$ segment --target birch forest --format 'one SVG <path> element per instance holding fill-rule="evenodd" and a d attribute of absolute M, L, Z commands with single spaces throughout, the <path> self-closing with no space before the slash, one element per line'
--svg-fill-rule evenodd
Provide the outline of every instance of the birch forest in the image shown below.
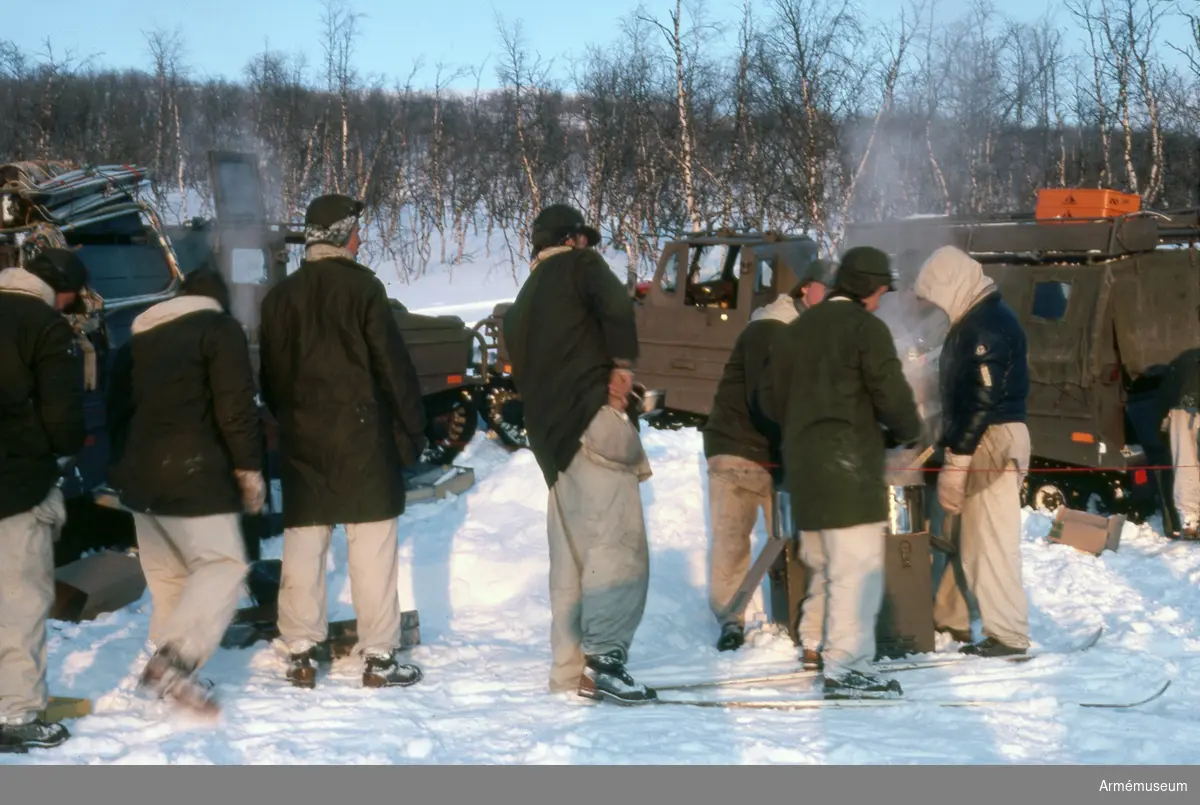
<path fill-rule="evenodd" d="M 199 79 L 188 69 L 185 33 L 148 30 L 144 70 L 116 71 L 60 51 L 48 40 L 36 51 L 0 41 L 0 160 L 54 159 L 82 166 L 133 162 L 153 170 L 155 200 L 169 220 L 210 214 L 206 152 L 215 148 L 256 153 L 269 185 L 268 206 L 280 220 L 299 221 L 308 200 L 325 191 L 348 193 L 366 200 L 370 222 L 368 256 L 392 261 L 407 281 L 440 264 L 453 268 L 501 251 L 524 263 L 530 222 L 540 206 L 560 200 L 577 205 L 645 277 L 660 243 L 681 231 L 724 226 L 808 232 L 835 254 L 845 222 L 918 214 L 982 214 L 1033 209 L 1038 187 L 1105 187 L 1140 194 L 1145 208 L 1195 207 L 1200 183 L 1200 5 L 1194 0 L 1065 0 L 1047 19 L 1012 19 L 986 0 L 956 6 L 956 17 L 930 2 L 914 2 L 894 20 L 881 22 L 846 0 L 759 0 L 740 9 L 738 25 L 716 25 L 712 6 L 669 0 L 648 3 L 589 42 L 564 42 L 570 53 L 546 57 L 531 50 L 518 20 L 496 18 L 494 54 L 477 65 L 426 65 L 399 55 L 395 76 L 363 75 L 354 53 L 366 22 L 343 0 L 327 0 L 318 20 L 321 46 L 301 52 L 266 50 L 250 58 L 239 81 Z M 435 75 L 432 85 L 415 85 L 419 67 Z"/>

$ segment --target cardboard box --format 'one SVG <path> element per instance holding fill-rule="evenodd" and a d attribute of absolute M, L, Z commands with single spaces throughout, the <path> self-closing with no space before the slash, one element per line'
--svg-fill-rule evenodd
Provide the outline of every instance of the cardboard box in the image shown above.
<path fill-rule="evenodd" d="M 1116 552 L 1119 547 L 1120 538 L 1126 518 L 1123 514 L 1107 517 L 1069 509 L 1064 506 L 1059 509 L 1048 536 L 1049 541 L 1056 544 L 1068 545 L 1086 553 L 1098 556 L 1105 550 Z"/>
<path fill-rule="evenodd" d="M 57 569 L 55 576 L 56 599 L 50 614 L 51 619 L 73 622 L 91 620 L 102 614 L 119 610 L 139 600 L 145 591 L 146 583 L 138 557 L 113 551 L 105 551 L 85 557 Z"/>
<path fill-rule="evenodd" d="M 45 722 L 58 722 L 69 719 L 81 718 L 91 714 L 92 710 L 91 700 L 83 698 L 78 698 L 49 696 L 47 708 L 39 712 L 39 717 Z"/>

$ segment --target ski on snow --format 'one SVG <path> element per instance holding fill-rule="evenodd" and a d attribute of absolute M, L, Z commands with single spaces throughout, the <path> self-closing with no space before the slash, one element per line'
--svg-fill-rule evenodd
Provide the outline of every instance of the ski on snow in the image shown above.
<path fill-rule="evenodd" d="M 802 699 L 786 700 L 718 700 L 658 699 L 653 703 L 661 705 L 680 705 L 712 708 L 782 710 L 842 709 L 913 705 L 929 705 L 941 707 L 1000 707 L 1026 704 L 1037 699 L 996 700 L 984 699 L 917 699 L 898 697 L 891 698 Z M 1151 695 L 1135 701 L 1095 702 L 1067 700 L 1062 703 L 1091 708 L 1126 709 L 1138 707 L 1155 700 L 1162 696 L 1170 686 L 1170 680 L 1165 680 Z"/>
<path fill-rule="evenodd" d="M 886 660 L 874 664 L 874 668 L 881 673 L 887 674 L 913 670 L 944 667 L 988 659 L 992 659 L 1013 663 L 1021 663 L 1042 657 L 1080 653 L 1088 650 L 1098 642 L 1105 628 L 1100 627 L 1086 639 L 1075 645 L 1062 649 L 1039 651 L 1018 655 L 994 657 L 983 657 L 975 655 L 957 654 L 923 660 Z M 820 678 L 822 671 L 800 670 L 757 676 L 652 685 L 657 690 L 683 690 L 768 683 L 776 683 Z"/>

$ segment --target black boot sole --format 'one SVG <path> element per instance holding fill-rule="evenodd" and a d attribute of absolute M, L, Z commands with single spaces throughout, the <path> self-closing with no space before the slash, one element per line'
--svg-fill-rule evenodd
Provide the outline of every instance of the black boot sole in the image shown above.
<path fill-rule="evenodd" d="M 623 698 L 607 691 L 596 689 L 579 689 L 577 692 L 581 697 L 596 701 L 607 701 L 622 706 L 639 706 L 658 703 L 657 697 L 638 699 L 631 699 Z"/>

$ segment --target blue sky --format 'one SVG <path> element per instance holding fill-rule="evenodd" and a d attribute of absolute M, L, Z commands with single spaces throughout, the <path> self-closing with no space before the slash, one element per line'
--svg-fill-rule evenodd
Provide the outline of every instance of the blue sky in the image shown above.
<path fill-rule="evenodd" d="M 25 50 L 40 50 L 47 35 L 56 51 L 95 56 L 95 63 L 120 68 L 149 67 L 149 57 L 143 33 L 157 26 L 183 29 L 186 61 L 193 73 L 239 79 L 248 60 L 268 42 L 272 50 L 305 50 L 313 67 L 321 61 L 320 0 L 44 0 L 7 10 L 5 34 Z M 454 67 L 484 65 L 483 88 L 496 84 L 494 65 L 501 49 L 495 23 L 497 11 L 507 20 L 521 19 L 528 48 L 553 61 L 557 78 L 567 77 L 572 55 L 581 53 L 586 44 L 607 44 L 618 34 L 619 20 L 637 7 L 637 0 L 615 0 L 577 5 L 561 0 L 350 0 L 354 9 L 365 15 L 354 61 L 360 73 L 387 74 L 390 83 L 408 76 L 419 57 L 425 65 L 415 80 L 420 85 L 432 85 L 439 60 Z M 1034 20 L 1059 3 L 1042 0 L 998 0 L 996 6 L 1017 19 Z M 725 22 L 731 39 L 736 30 L 740 0 L 707 0 L 709 18 Z M 900 13 L 904 0 L 860 0 L 874 18 L 884 20 Z M 968 7 L 966 0 L 938 0 L 938 15 L 956 16 Z M 674 0 L 645 0 L 647 10 L 665 20 Z M 757 14 L 764 16 L 769 12 L 769 0 L 752 0 Z M 455 84 L 467 90 L 475 81 L 466 77 Z"/>

